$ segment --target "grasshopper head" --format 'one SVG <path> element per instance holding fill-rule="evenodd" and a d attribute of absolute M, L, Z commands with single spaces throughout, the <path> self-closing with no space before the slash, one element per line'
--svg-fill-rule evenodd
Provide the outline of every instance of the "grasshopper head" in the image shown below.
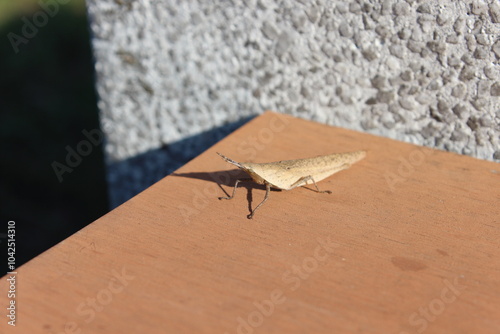
<path fill-rule="evenodd" d="M 260 164 L 246 163 L 239 163 L 217 152 L 224 160 L 232 164 L 245 171 L 245 172 L 251 176 L 251 177 L 256 183 L 263 184 L 265 183 L 265 180 L 259 175 L 254 171 L 254 167 Z"/>

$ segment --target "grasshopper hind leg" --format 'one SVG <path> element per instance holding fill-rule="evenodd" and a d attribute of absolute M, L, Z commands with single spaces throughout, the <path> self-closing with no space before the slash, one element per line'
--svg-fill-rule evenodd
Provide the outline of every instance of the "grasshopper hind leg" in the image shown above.
<path fill-rule="evenodd" d="M 314 186 L 316 189 L 315 191 L 319 193 L 326 193 L 330 194 L 333 192 L 329 190 L 322 190 L 324 191 L 319 190 L 319 189 L 314 179 L 311 175 L 309 175 L 301 178 L 291 186 L 290 190 L 300 186 L 306 186 L 308 181 L 312 181 Z M 314 192 L 314 189 L 310 189 L 313 190 Z"/>

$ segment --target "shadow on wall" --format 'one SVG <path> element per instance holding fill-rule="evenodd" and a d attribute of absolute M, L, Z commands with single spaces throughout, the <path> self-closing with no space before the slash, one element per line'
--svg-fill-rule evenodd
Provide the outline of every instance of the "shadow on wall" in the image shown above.
<path fill-rule="evenodd" d="M 121 204 L 177 169 L 238 128 L 255 117 L 252 116 L 243 118 L 235 122 L 221 126 L 170 144 L 160 148 L 152 150 L 128 159 L 109 165 L 107 169 L 110 203 L 111 207 L 113 208 Z"/>

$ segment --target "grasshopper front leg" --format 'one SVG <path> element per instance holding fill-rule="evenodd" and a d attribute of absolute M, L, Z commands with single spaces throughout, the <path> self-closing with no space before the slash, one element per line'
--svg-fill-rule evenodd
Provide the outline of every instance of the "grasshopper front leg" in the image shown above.
<path fill-rule="evenodd" d="M 236 182 L 233 189 L 232 194 L 231 196 L 227 197 L 218 197 L 219 200 L 224 199 L 229 199 L 227 200 L 234 198 L 235 192 L 239 182 L 243 182 L 254 181 L 250 178 L 243 178 L 236 180 Z"/>
<path fill-rule="evenodd" d="M 270 184 L 266 182 L 265 181 L 266 189 L 266 193 L 264 198 L 262 202 L 258 205 L 257 206 L 247 217 L 248 219 L 252 219 L 257 209 L 263 205 L 267 200 L 269 196 L 270 190 Z"/>

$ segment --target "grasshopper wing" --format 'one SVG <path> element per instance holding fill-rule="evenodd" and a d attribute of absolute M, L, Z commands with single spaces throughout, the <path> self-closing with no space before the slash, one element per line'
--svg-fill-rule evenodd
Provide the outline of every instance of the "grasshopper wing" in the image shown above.
<path fill-rule="evenodd" d="M 267 163 L 239 163 L 240 167 L 244 170 L 258 183 L 268 183 L 274 188 L 286 190 L 294 188 L 298 180 L 305 177 L 311 176 L 314 181 L 318 182 L 340 171 L 350 167 L 354 163 L 364 158 L 367 153 L 364 151 L 355 151 L 357 152 L 340 153 L 303 159 L 289 160 Z M 313 180 L 309 180 L 304 184 L 312 184 Z"/>

